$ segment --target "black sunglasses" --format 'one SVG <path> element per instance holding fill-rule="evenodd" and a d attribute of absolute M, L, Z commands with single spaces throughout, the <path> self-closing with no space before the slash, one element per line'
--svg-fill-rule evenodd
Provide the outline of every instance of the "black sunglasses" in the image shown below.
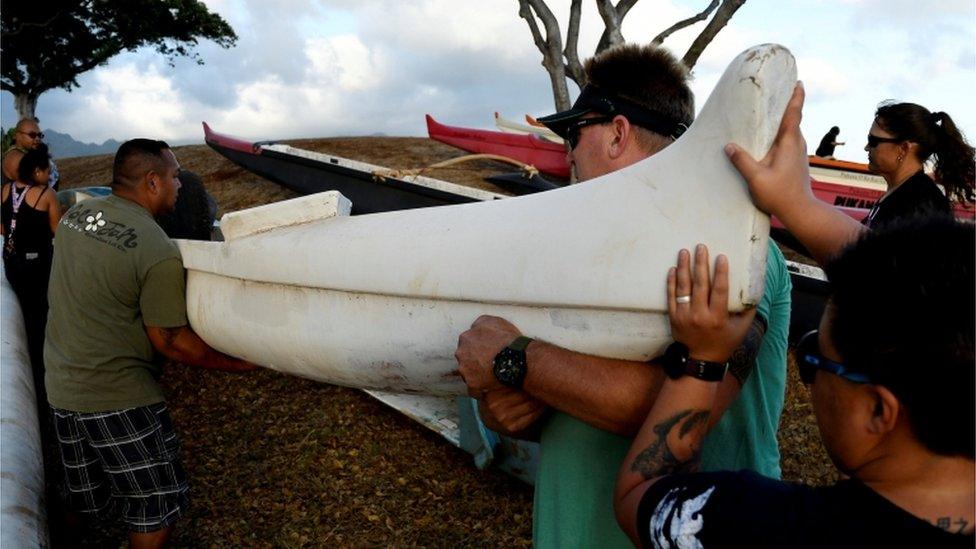
<path fill-rule="evenodd" d="M 882 143 L 898 143 L 904 141 L 903 139 L 895 138 L 888 138 L 874 135 L 869 133 L 867 136 L 867 147 L 872 148 L 878 147 L 877 146 Z"/>
<path fill-rule="evenodd" d="M 31 132 L 19 131 L 19 133 L 22 133 L 26 135 L 32 139 L 36 139 L 38 138 L 43 139 L 46 135 L 42 132 Z"/>
<path fill-rule="evenodd" d="M 584 118 L 570 124 L 567 128 L 565 138 L 569 144 L 571 149 L 575 149 L 579 142 L 581 129 L 587 126 L 594 125 L 604 124 L 613 120 L 613 117 L 609 116 L 597 116 L 599 117 Z"/>
<path fill-rule="evenodd" d="M 852 371 L 842 364 L 823 357 L 819 349 L 818 330 L 814 330 L 801 337 L 796 346 L 795 355 L 799 369 L 800 379 L 806 384 L 812 384 L 817 370 L 823 370 L 841 377 L 855 383 L 872 383 L 869 377 L 863 374 Z"/>

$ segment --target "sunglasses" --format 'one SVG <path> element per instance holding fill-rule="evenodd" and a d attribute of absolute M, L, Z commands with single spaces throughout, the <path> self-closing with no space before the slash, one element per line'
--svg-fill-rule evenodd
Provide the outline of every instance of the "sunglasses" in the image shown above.
<path fill-rule="evenodd" d="M 817 370 L 822 370 L 841 377 L 855 383 L 873 383 L 867 375 L 852 371 L 842 364 L 825 358 L 821 353 L 819 347 L 818 330 L 814 330 L 801 337 L 796 346 L 795 355 L 799 369 L 800 379 L 806 384 L 812 384 Z"/>
<path fill-rule="evenodd" d="M 26 135 L 32 139 L 43 139 L 46 135 L 42 132 L 31 132 L 19 131 L 19 133 L 22 133 Z"/>
<path fill-rule="evenodd" d="M 873 148 L 877 147 L 880 143 L 898 143 L 904 141 L 903 139 L 895 138 L 888 138 L 874 135 L 869 133 L 867 136 L 867 144 L 869 148 Z"/>
<path fill-rule="evenodd" d="M 592 125 L 606 124 L 614 119 L 610 116 L 598 116 L 600 117 L 584 118 L 579 120 L 569 125 L 566 131 L 565 139 L 569 144 L 571 149 L 575 149 L 579 142 L 581 129 L 585 127 Z"/>

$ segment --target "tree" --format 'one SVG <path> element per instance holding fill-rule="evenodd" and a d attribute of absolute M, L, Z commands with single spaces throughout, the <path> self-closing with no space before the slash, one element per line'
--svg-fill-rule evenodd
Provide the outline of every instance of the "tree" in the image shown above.
<path fill-rule="evenodd" d="M 15 105 L 20 118 L 33 117 L 38 97 L 47 90 L 61 88 L 69 91 L 78 85 L 77 76 L 104 63 L 117 54 L 151 45 L 172 64 L 175 57 L 182 56 L 204 63 L 192 49 L 200 38 L 211 39 L 224 48 L 233 46 L 238 38 L 232 28 L 218 15 L 211 12 L 198 0 L 18 0 L 5 2 L 0 18 L 0 88 L 15 95 Z"/>
<path fill-rule="evenodd" d="M 526 20 L 536 46 L 543 55 L 542 64 L 550 75 L 556 109 L 561 111 L 571 107 L 566 79 L 573 80 L 581 89 L 586 83 L 586 78 L 578 52 L 578 38 L 582 0 L 571 0 L 569 23 L 564 47 L 559 24 L 544 0 L 519 0 L 519 15 Z M 703 51 L 746 0 L 711 0 L 710 4 L 701 12 L 690 18 L 677 22 L 653 38 L 652 43 L 660 44 L 673 33 L 713 16 L 689 48 L 682 59 L 689 70 L 693 68 Z M 605 28 L 594 53 L 599 53 L 610 47 L 624 43 L 621 27 L 624 18 L 638 0 L 619 0 L 615 6 L 611 0 L 595 0 Z"/>

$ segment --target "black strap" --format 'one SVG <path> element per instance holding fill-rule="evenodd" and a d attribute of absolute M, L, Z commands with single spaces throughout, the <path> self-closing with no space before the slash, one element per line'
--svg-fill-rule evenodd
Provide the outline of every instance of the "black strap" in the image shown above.
<path fill-rule="evenodd" d="M 49 188 L 45 185 L 41 192 L 37 198 L 32 208 L 36 210 L 37 209 L 36 207 L 40 200 Z"/>

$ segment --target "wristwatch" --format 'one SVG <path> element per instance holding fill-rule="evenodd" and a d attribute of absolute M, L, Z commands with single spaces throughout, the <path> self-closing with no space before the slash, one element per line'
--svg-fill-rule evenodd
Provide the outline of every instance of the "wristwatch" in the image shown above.
<path fill-rule="evenodd" d="M 689 348 L 680 342 L 674 342 L 667 347 L 664 357 L 664 370 L 671 379 L 677 379 L 685 375 L 692 376 L 704 381 L 717 382 L 723 379 L 728 366 L 728 362 L 721 363 L 699 360 L 689 357 Z"/>
<path fill-rule="evenodd" d="M 533 339 L 525 336 L 520 336 L 496 355 L 493 362 L 493 373 L 496 379 L 503 385 L 517 389 L 521 388 L 526 375 L 527 363 L 525 349 Z"/>

